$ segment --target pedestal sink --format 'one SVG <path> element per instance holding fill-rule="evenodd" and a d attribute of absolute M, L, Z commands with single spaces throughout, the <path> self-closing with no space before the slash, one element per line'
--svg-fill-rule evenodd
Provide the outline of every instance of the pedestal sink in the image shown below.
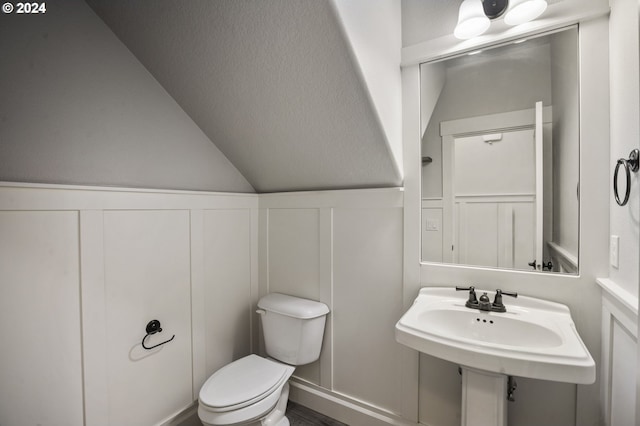
<path fill-rule="evenodd" d="M 413 304 L 397 323 L 395 334 L 398 342 L 424 353 L 456 363 L 462 367 L 463 379 L 463 395 L 462 426 L 490 425 L 495 426 L 506 426 L 506 402 L 509 376 L 516 376 L 580 384 L 590 384 L 595 382 L 595 363 L 576 330 L 567 306 L 557 303 L 529 297 L 521 297 L 505 300 L 506 312 L 491 312 L 465 307 L 469 293 L 456 291 L 455 288 L 427 287 L 421 289 Z"/>

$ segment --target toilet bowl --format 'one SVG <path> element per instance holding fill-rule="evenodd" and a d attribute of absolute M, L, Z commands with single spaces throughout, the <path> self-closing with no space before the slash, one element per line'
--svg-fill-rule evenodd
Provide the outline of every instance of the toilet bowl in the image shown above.
<path fill-rule="evenodd" d="M 202 387 L 199 396 L 198 415 L 205 425 L 262 424 L 256 421 L 270 416 L 276 410 L 279 402 L 284 396 L 284 408 L 288 397 L 288 380 L 293 373 L 294 367 L 254 355 L 249 355 L 223 367 L 211 376 Z M 289 422 L 281 424 L 272 420 L 269 424 L 281 426 L 286 426 Z M 286 395 L 282 390 L 287 385 Z M 275 417 L 279 413 L 274 413 L 271 417 Z M 283 409 L 280 418 L 284 417 Z"/>
<path fill-rule="evenodd" d="M 258 306 L 264 333 L 266 352 L 272 358 L 265 358 L 252 354 L 237 360 L 223 367 L 210 376 L 200 390 L 199 397 L 198 416 L 205 426 L 222 425 L 243 425 L 288 426 L 289 422 L 285 415 L 289 391 L 288 381 L 297 366 L 313 362 L 319 358 L 324 331 L 325 319 L 329 311 L 327 306 L 319 302 L 276 293 L 272 293 L 260 299 Z"/>

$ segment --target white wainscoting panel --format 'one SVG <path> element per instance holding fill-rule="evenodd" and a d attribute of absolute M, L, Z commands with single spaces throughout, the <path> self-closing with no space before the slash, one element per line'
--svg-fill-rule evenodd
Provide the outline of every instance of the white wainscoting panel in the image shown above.
<path fill-rule="evenodd" d="M 606 426 L 624 426 L 636 424 L 636 392 L 638 299 L 610 279 L 597 279 L 598 283 L 602 289 L 602 367 L 601 371 L 603 407 Z"/>
<path fill-rule="evenodd" d="M 269 291 L 283 293 L 318 300 L 320 295 L 319 282 L 319 209 L 311 208 L 297 209 L 286 208 L 288 209 L 269 209 L 269 232 Z"/>
<path fill-rule="evenodd" d="M 207 377 L 220 368 L 232 361 L 251 353 L 251 329 L 250 325 L 251 315 L 255 315 L 251 305 L 251 213 L 249 209 L 231 209 L 204 211 L 204 253 L 205 311 L 206 373 Z"/>
<path fill-rule="evenodd" d="M 156 424 L 187 407 L 194 399 L 192 386 L 191 318 L 190 271 L 190 219 L 188 210 L 108 211 L 104 213 L 107 347 L 108 354 L 109 418 L 111 425 Z M 141 345 L 147 323 L 154 319 L 160 320 L 163 331 L 147 338 L 146 343 L 149 347 L 175 336 L 173 341 L 152 350 L 145 350 Z"/>
<path fill-rule="evenodd" d="M 319 233 L 320 219 L 320 210 L 313 208 L 288 208 L 284 209 L 270 209 L 268 215 L 268 292 L 277 292 L 320 301 L 320 237 Z M 320 366 L 318 361 L 308 365 L 298 367 L 295 372 L 297 376 L 316 384 L 320 384 Z"/>
<path fill-rule="evenodd" d="M 427 425 L 450 426 L 460 426 L 461 420 L 462 377 L 456 364 L 420 353 L 420 365 L 425 367 L 419 369 L 419 420 L 421 424 Z"/>
<path fill-rule="evenodd" d="M 334 256 L 333 364 L 334 388 L 337 392 L 343 393 L 396 413 L 400 413 L 402 409 L 402 399 L 401 346 L 395 342 L 394 325 L 403 313 L 402 292 L 402 223 L 402 208 L 356 209 L 336 208 L 334 212 L 333 238 Z"/>
<path fill-rule="evenodd" d="M 612 329 L 611 338 L 612 342 L 611 361 L 611 392 L 610 396 L 611 406 L 611 411 L 610 424 L 613 426 L 621 426 L 635 424 L 635 413 L 636 377 L 634 365 L 636 359 L 637 347 L 637 338 L 631 334 L 620 322 L 614 320 L 612 323 Z"/>
<path fill-rule="evenodd" d="M 0 425 L 32 424 L 76 426 L 175 425 L 194 413 L 193 404 L 202 383 L 214 369 L 252 350 L 251 341 L 253 309 L 258 297 L 258 195 L 10 183 L 0 183 L 0 332 L 6 345 L 0 346 Z M 160 319 L 164 331 L 147 339 L 149 346 L 176 335 L 174 342 L 147 352 L 140 346 L 148 320 Z"/>
<path fill-rule="evenodd" d="M 83 424 L 80 307 L 78 212 L 44 211 L 1 211 L 0 217 L 0 334 L 2 341 L 0 345 L 0 425 L 53 425 L 78 426 Z"/>
<path fill-rule="evenodd" d="M 355 425 L 400 424 L 414 424 L 400 418 L 406 398 L 402 372 L 404 348 L 395 342 L 394 327 L 403 310 L 402 270 L 403 266 L 403 193 L 399 188 L 386 189 L 309 192 L 265 195 L 260 197 L 261 226 L 269 230 L 261 233 L 260 295 L 270 291 L 278 291 L 322 301 L 330 308 L 320 360 L 313 364 L 296 369 L 291 394 L 292 400 L 301 402 L 346 423 Z"/>

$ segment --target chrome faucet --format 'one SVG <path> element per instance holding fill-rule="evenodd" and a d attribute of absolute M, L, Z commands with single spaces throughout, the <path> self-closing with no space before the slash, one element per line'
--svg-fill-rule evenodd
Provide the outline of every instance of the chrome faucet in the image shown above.
<path fill-rule="evenodd" d="M 499 289 L 496 290 L 494 301 L 492 303 L 486 291 L 478 298 L 476 294 L 474 286 L 464 287 L 456 286 L 456 291 L 469 291 L 469 297 L 465 304 L 466 307 L 483 311 L 500 312 L 506 312 L 506 308 L 502 301 L 502 296 L 505 295 L 513 297 L 518 297 L 517 293 L 513 292 L 506 292 Z"/>

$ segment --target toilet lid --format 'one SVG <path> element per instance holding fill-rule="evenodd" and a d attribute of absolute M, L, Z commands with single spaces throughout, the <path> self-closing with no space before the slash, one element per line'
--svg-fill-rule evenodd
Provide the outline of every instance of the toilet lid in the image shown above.
<path fill-rule="evenodd" d="M 200 391 L 199 398 L 200 404 L 203 404 L 216 411 L 226 411 L 244 407 L 262 399 L 269 395 L 287 380 L 293 372 L 293 367 L 285 365 L 254 355 L 249 355 L 223 367 L 212 375 L 205 383 Z"/>

